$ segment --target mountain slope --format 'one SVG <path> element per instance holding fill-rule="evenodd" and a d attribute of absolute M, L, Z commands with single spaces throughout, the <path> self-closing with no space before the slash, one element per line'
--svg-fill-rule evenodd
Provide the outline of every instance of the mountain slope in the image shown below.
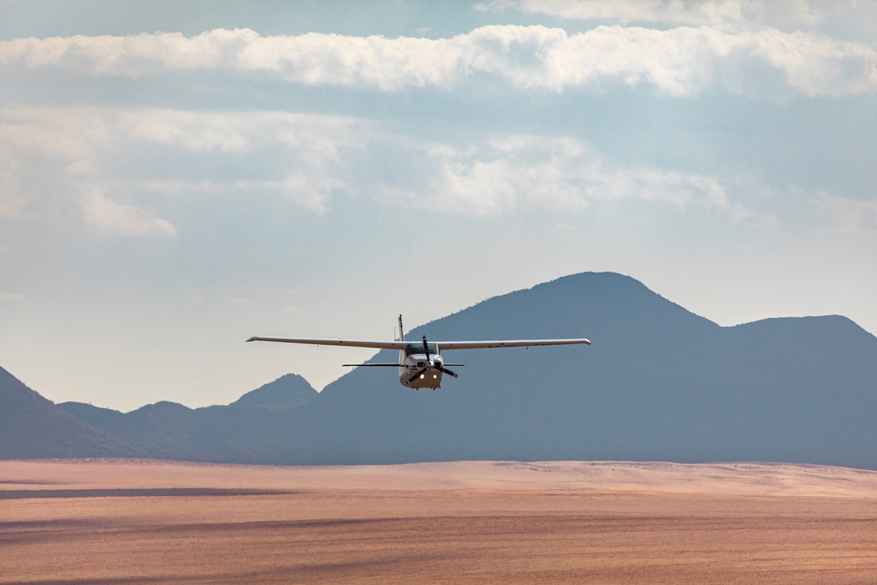
<path fill-rule="evenodd" d="M 162 459 L 195 461 L 251 463 L 267 462 L 252 446 L 257 444 L 263 428 L 272 426 L 278 417 L 273 415 L 274 411 L 282 411 L 312 402 L 319 394 L 301 376 L 289 374 L 247 393 L 230 405 L 219 405 L 193 410 L 176 403 L 164 402 L 148 405 L 127 413 L 76 402 L 68 402 L 55 406 L 35 393 L 33 395 L 54 409 L 63 410 L 94 427 L 93 431 L 128 444 L 137 444 L 139 456 Z M 84 444 L 75 456 L 102 456 L 104 452 Z M 241 437 L 243 441 L 236 440 L 233 436 Z M 0 457 L 4 450 L 0 444 Z"/>
<path fill-rule="evenodd" d="M 249 449 L 240 446 L 226 436 L 223 427 L 205 419 L 193 410 L 179 404 L 166 401 L 148 405 L 107 422 L 101 428 L 123 439 L 144 449 L 151 458 L 191 461 L 258 463 L 262 460 Z"/>
<path fill-rule="evenodd" d="M 274 411 L 281 411 L 305 405 L 316 400 L 319 394 L 303 377 L 295 374 L 287 374 L 275 380 L 245 394 L 229 405 L 216 405 L 194 409 L 201 415 L 210 420 L 214 420 L 229 409 L 246 408 L 264 409 Z M 233 419 L 235 415 L 225 415 L 225 420 Z"/>
<path fill-rule="evenodd" d="M 231 407 L 247 407 L 264 408 L 270 410 L 283 410 L 304 405 L 314 401 L 320 394 L 302 377 L 295 374 L 287 374 L 274 381 L 264 385 L 243 395 L 236 401 L 230 404 Z"/>
<path fill-rule="evenodd" d="M 111 421 L 124 416 L 122 412 L 107 408 L 98 407 L 88 404 L 72 401 L 57 404 L 58 407 L 89 424 L 98 428 Z"/>
<path fill-rule="evenodd" d="M 93 427 L 65 411 L 26 386 L 4 369 L 0 367 L 0 458 L 8 459 L 100 457 L 121 457 L 144 456 L 144 451 L 110 434 Z"/>

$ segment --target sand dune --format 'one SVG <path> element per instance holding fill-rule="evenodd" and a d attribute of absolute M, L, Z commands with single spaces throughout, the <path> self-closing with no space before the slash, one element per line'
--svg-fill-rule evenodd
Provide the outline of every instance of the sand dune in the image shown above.
<path fill-rule="evenodd" d="M 119 460 L 0 461 L 0 583 L 405 583 L 430 582 L 505 583 L 795 583 L 877 583 L 877 472 L 828 467 L 760 464 L 684 465 L 665 463 L 597 462 L 465 462 L 353 467 L 261 467 Z"/>

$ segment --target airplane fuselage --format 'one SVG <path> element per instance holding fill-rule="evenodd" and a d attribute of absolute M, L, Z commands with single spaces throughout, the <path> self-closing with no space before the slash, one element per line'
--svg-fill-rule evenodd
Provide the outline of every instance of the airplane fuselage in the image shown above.
<path fill-rule="evenodd" d="M 440 387 L 443 372 L 434 366 L 443 367 L 443 361 L 438 344 L 429 343 L 429 356 L 424 352 L 423 342 L 410 343 L 405 349 L 399 351 L 399 380 L 402 385 L 411 388 L 428 388 L 435 389 Z M 411 381 L 411 379 L 418 372 L 422 373 Z"/>

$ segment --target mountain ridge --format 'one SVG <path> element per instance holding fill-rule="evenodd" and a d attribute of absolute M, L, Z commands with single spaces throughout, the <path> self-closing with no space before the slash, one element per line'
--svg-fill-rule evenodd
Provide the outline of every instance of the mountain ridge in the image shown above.
<path fill-rule="evenodd" d="M 417 392 L 399 386 L 396 376 L 375 368 L 355 369 L 317 393 L 300 376 L 286 376 L 249 393 L 230 405 L 193 409 L 151 405 L 98 426 L 125 441 L 135 443 L 159 458 L 291 464 L 399 463 L 460 460 L 664 460 L 685 463 L 727 461 L 777 461 L 877 468 L 877 338 L 843 316 L 771 318 L 725 328 L 664 298 L 631 277 L 610 273 L 581 273 L 492 298 L 412 330 L 410 338 L 496 339 L 588 336 L 594 345 L 523 349 L 447 351 L 446 359 L 466 363 L 458 380 L 445 379 L 442 390 Z M 306 385 L 302 395 L 314 398 L 290 408 L 269 408 L 290 398 L 270 398 L 269 391 L 257 392 L 283 380 Z M 244 406 L 246 396 L 269 398 L 261 407 Z M 377 353 L 371 361 L 395 361 L 395 351 Z"/>

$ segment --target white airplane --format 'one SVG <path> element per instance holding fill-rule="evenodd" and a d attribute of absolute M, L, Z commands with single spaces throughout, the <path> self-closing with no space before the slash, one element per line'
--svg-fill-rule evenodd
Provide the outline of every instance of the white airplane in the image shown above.
<path fill-rule="evenodd" d="M 590 344 L 589 339 L 555 339 L 500 341 L 448 341 L 436 343 L 427 342 L 425 334 L 422 341 L 410 342 L 405 340 L 401 314 L 399 320 L 399 339 L 391 342 L 383 341 L 306 338 L 251 337 L 247 342 L 257 341 L 359 347 L 381 349 L 399 349 L 399 363 L 383 363 L 343 364 L 350 367 L 398 367 L 399 381 L 404 386 L 418 390 L 420 388 L 439 388 L 444 373 L 457 379 L 457 374 L 444 366 L 464 366 L 464 364 L 446 364 L 441 354 L 441 350 L 542 346 L 553 345 Z"/>

